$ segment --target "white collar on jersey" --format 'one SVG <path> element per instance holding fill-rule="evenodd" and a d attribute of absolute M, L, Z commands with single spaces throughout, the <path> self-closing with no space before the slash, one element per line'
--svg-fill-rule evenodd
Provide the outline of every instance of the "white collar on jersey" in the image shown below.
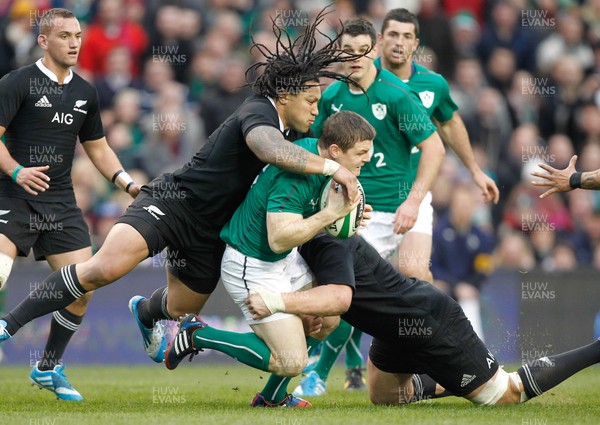
<path fill-rule="evenodd" d="M 36 62 L 36 64 L 41 71 L 49 78 L 53 81 L 58 83 L 58 79 L 56 75 L 49 69 L 44 65 L 41 58 Z M 62 84 L 67 84 L 72 80 L 73 76 L 73 72 L 70 68 L 69 70 L 69 74 L 65 79 Z"/>
<path fill-rule="evenodd" d="M 280 116 L 279 117 L 279 112 L 278 112 L 274 101 L 271 97 L 267 96 L 268 99 L 276 110 L 277 114 L 278 114 L 280 131 L 285 134 L 286 133 L 285 130 L 283 122 Z"/>

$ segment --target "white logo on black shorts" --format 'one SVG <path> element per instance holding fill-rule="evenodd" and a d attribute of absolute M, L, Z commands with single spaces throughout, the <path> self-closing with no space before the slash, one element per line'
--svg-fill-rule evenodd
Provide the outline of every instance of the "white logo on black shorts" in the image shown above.
<path fill-rule="evenodd" d="M 162 216 L 166 215 L 157 207 L 153 205 L 151 205 L 147 207 L 143 207 L 143 209 L 149 212 L 155 219 L 160 220 L 159 214 L 161 216 Z"/>
<path fill-rule="evenodd" d="M 0 216 L 5 215 L 11 212 L 9 211 L 11 210 L 0 210 Z M 7 224 L 8 222 L 8 220 L 6 220 L 0 219 L 0 223 Z"/>
<path fill-rule="evenodd" d="M 461 385 L 459 386 L 464 387 L 473 381 L 476 377 L 476 375 L 474 375 L 464 374 L 462 378 Z"/>

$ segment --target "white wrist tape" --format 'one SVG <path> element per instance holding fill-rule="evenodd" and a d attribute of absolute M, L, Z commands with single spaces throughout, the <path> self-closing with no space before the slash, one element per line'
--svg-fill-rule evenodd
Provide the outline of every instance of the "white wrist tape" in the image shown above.
<path fill-rule="evenodd" d="M 332 176 L 340 168 L 340 164 L 334 161 L 329 159 L 325 159 L 323 170 L 322 174 L 325 176 Z"/>
<path fill-rule="evenodd" d="M 120 173 L 119 173 L 117 177 L 116 176 L 115 184 L 118 188 L 126 192 L 128 192 L 130 185 L 134 183 L 134 181 L 130 175 L 126 172 L 124 171 Z"/>
<path fill-rule="evenodd" d="M 285 311 L 285 305 L 283 301 L 281 293 L 277 293 L 265 290 L 266 289 L 256 289 L 252 291 L 258 293 L 261 297 L 266 306 L 272 314 Z"/>
<path fill-rule="evenodd" d="M 2 289 L 9 277 L 12 267 L 14 260 L 9 256 L 3 253 L 0 253 L 0 290 Z"/>

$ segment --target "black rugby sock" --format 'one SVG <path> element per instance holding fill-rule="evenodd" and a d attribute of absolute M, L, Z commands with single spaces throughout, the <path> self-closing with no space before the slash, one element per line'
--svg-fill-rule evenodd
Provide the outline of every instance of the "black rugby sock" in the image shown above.
<path fill-rule="evenodd" d="M 67 346 L 72 336 L 78 329 L 83 319 L 83 316 L 78 316 L 69 312 L 65 309 L 53 312 L 53 319 L 51 323 L 51 327 L 47 343 L 43 353 L 43 356 L 38 365 L 38 370 L 51 370 L 57 365 L 62 357 Z"/>
<path fill-rule="evenodd" d="M 435 380 L 426 374 L 413 374 L 412 380 L 414 391 L 413 402 L 418 401 L 444 397 L 452 395 L 451 393 L 446 390 L 436 396 L 436 388 L 437 384 Z"/>
<path fill-rule="evenodd" d="M 543 357 L 535 361 L 531 364 L 521 367 L 517 371 L 522 381 L 527 397 L 532 398 L 541 394 L 557 385 L 579 371 L 592 365 L 600 362 L 600 341 L 596 341 L 586 346 L 553 356 Z"/>
<path fill-rule="evenodd" d="M 61 268 L 52 273 L 41 283 L 37 283 L 28 296 L 17 306 L 1 319 L 7 322 L 6 328 L 10 335 L 14 335 L 22 326 L 35 319 L 51 312 L 59 310 L 67 306 L 87 292 L 80 284 L 75 271 L 75 264 Z"/>
<path fill-rule="evenodd" d="M 138 316 L 141 322 L 148 328 L 152 328 L 157 321 L 162 320 L 175 320 L 168 314 L 167 307 L 167 302 L 168 288 L 165 286 L 154 291 L 150 298 L 142 300 L 138 303 Z"/>

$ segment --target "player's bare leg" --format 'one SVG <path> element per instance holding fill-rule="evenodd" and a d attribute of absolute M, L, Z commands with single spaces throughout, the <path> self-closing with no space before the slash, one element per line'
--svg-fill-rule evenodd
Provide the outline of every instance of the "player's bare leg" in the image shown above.
<path fill-rule="evenodd" d="M 411 277 L 415 277 L 432 283 L 433 279 L 430 269 L 430 263 L 432 248 L 432 235 L 418 232 L 408 232 L 403 237 L 398 247 L 398 270 L 405 275 Z"/>
<path fill-rule="evenodd" d="M 400 404 L 405 404 L 411 402 L 414 396 L 414 389 L 412 381 L 412 374 L 398 374 L 385 372 L 376 367 L 369 358 L 367 362 L 367 385 L 370 399 L 373 404 L 393 405 Z"/>
<path fill-rule="evenodd" d="M 148 250 L 145 240 L 137 230 L 127 224 L 117 223 L 111 230 L 99 252 L 87 261 L 76 265 L 68 265 L 52 273 L 20 304 L 2 318 L 6 322 L 5 335 L 11 336 L 27 323 L 32 320 L 45 314 L 65 308 L 87 292 L 111 283 L 128 273 L 141 261 L 148 256 Z M 51 303 L 45 301 L 51 297 L 55 301 Z"/>

